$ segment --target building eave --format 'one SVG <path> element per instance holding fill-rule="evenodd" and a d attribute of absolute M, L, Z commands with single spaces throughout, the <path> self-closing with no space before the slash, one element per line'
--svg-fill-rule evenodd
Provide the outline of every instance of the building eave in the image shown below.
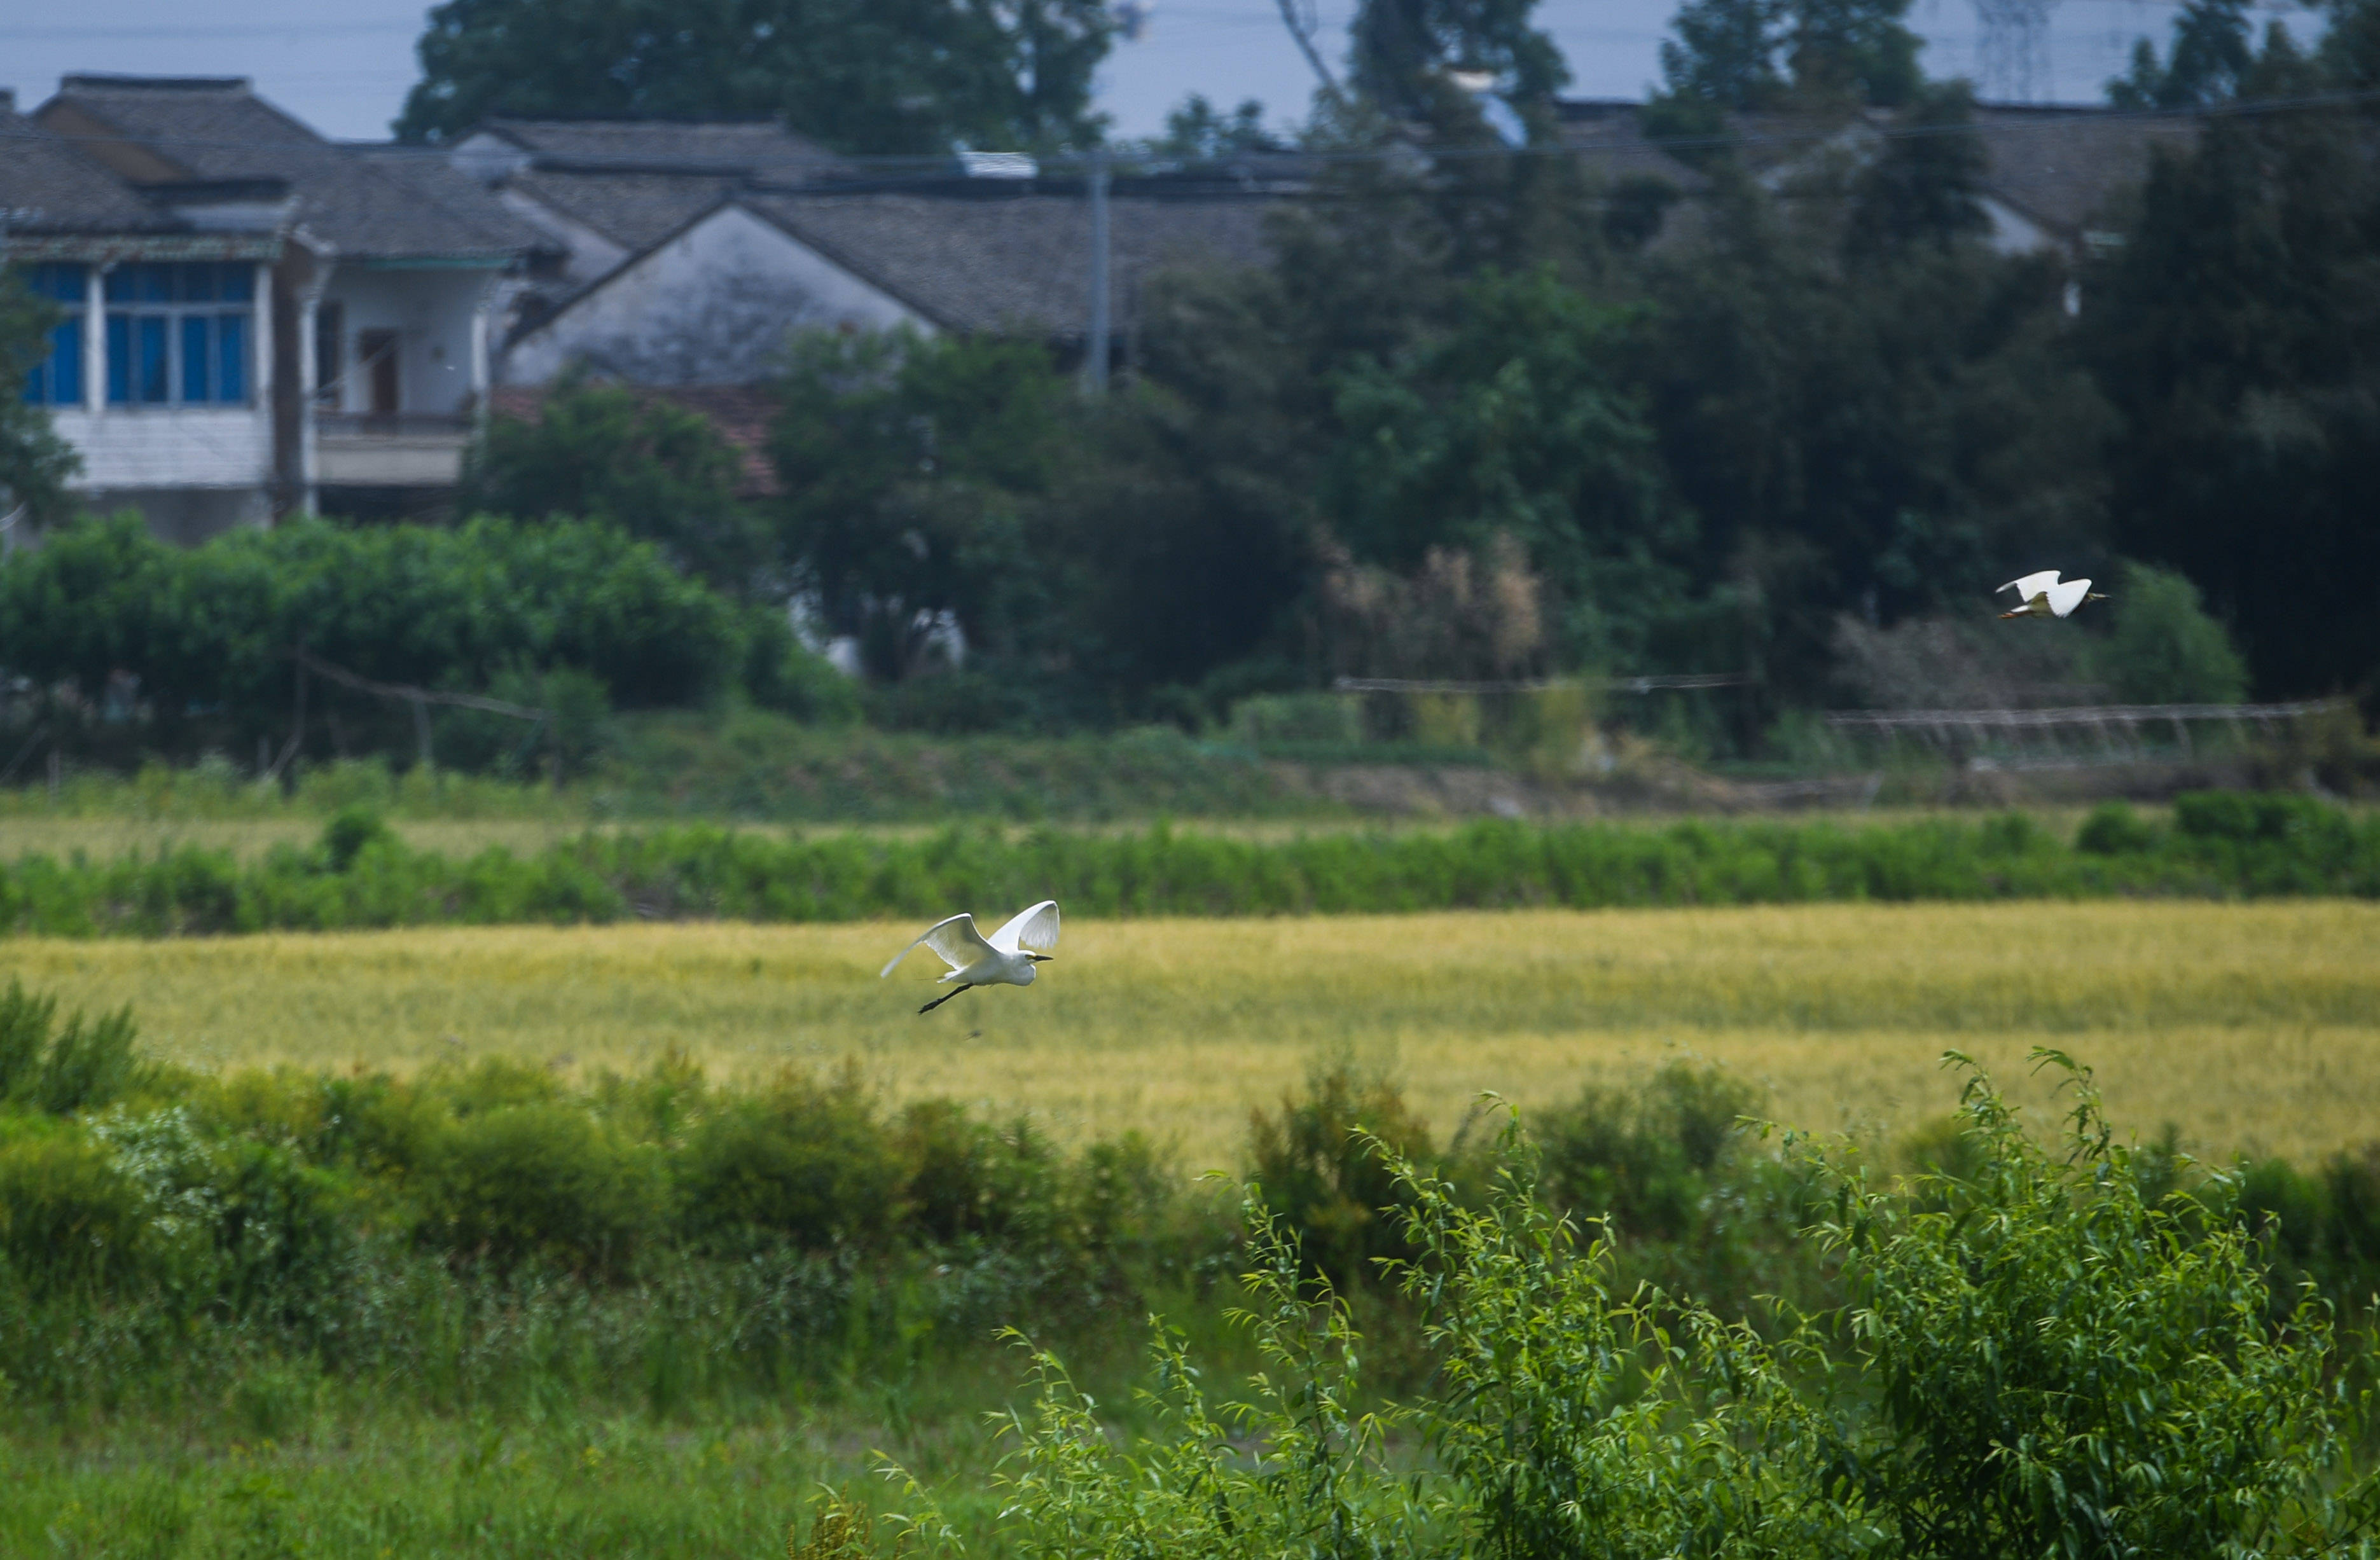
<path fill-rule="evenodd" d="M 88 235 L 44 234 L 11 235 L 8 241 L 8 259 L 20 261 L 60 261 L 105 264 L 131 261 L 216 260 L 273 262 L 282 256 L 285 242 L 281 234 L 238 233 L 194 233 L 131 235 L 118 233 Z"/>

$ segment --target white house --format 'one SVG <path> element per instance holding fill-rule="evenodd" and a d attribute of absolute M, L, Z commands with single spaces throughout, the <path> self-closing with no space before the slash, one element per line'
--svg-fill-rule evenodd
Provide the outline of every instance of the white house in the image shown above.
<path fill-rule="evenodd" d="M 606 376 L 650 385 L 747 384 L 766 376 L 792 329 L 815 328 L 1013 331 L 1079 354 L 1090 324 L 1094 225 L 1082 177 L 1040 177 L 1026 159 L 982 159 L 868 175 L 772 123 L 492 121 L 452 148 L 455 169 L 486 181 L 497 200 L 565 254 L 528 284 L 495 374 L 503 385 L 541 385 L 574 362 Z M 1129 338 L 1141 282 L 1157 267 L 1182 262 L 1254 263 L 1265 258 L 1264 214 L 1282 187 L 1210 178 L 1118 178 L 1108 209 L 1111 351 Z"/>
<path fill-rule="evenodd" d="M 296 509 L 399 514 L 454 486 L 473 420 L 492 383 L 492 354 L 512 291 L 551 246 L 438 154 L 333 144 L 254 95 L 245 79 L 73 76 L 28 119 L 5 112 L 9 155 L 0 161 L 0 206 L 16 210 L 8 258 L 69 313 L 26 394 L 51 407 L 54 424 L 83 458 L 79 487 L 94 509 L 136 506 L 160 534 L 188 541 Z"/>

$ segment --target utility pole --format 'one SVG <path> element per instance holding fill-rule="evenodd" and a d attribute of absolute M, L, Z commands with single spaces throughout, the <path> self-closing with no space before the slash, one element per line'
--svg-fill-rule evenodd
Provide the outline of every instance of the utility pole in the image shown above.
<path fill-rule="evenodd" d="M 1092 152 L 1088 179 L 1091 228 L 1089 320 L 1086 342 L 1085 387 L 1095 396 L 1103 396 L 1108 389 L 1111 329 L 1110 308 L 1110 274 L 1111 254 L 1109 200 L 1110 168 L 1104 148 Z"/>

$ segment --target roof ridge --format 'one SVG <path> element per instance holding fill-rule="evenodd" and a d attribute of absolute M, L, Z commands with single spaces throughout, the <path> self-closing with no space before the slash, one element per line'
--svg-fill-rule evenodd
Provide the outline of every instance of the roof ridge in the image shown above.
<path fill-rule="evenodd" d="M 194 93 L 204 92 L 254 96 L 250 77 L 173 77 L 112 73 L 79 72 L 61 77 L 59 95 L 78 90 L 103 91 L 172 91 Z"/>

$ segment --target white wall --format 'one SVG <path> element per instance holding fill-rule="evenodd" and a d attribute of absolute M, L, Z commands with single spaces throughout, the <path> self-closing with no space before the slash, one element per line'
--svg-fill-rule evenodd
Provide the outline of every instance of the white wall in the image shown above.
<path fill-rule="evenodd" d="M 1990 224 L 1988 243 L 1996 252 L 2006 255 L 2025 254 L 2046 251 L 2058 248 L 2058 241 L 2051 234 L 1999 200 L 1986 196 L 1978 201 Z"/>
<path fill-rule="evenodd" d="M 334 271 L 320 301 L 342 307 L 341 385 L 337 406 L 323 403 L 323 409 L 359 413 L 370 411 L 370 373 L 361 366 L 356 340 L 364 330 L 393 329 L 399 333 L 400 412 L 450 414 L 466 410 L 472 387 L 473 320 L 497 273 L 485 269 L 381 270 L 343 263 Z"/>
<path fill-rule="evenodd" d="M 507 187 L 497 191 L 500 202 L 564 249 L 565 256 L 560 277 L 573 285 L 584 285 L 609 272 L 628 258 L 631 251 L 589 226 L 522 190 Z"/>
<path fill-rule="evenodd" d="M 731 204 L 626 265 L 560 313 L 514 341 L 496 372 L 501 383 L 542 384 L 580 358 L 599 372 L 649 384 L 747 383 L 767 373 L 789 330 L 840 325 L 880 329 L 905 322 L 930 333 L 931 325 L 903 305 L 742 208 Z"/>
<path fill-rule="evenodd" d="M 269 400 L 260 396 L 258 405 L 245 407 L 111 406 L 98 415 L 74 408 L 54 409 L 55 429 L 81 453 L 84 466 L 73 484 L 79 490 L 262 487 L 271 476 L 272 433 Z"/>

